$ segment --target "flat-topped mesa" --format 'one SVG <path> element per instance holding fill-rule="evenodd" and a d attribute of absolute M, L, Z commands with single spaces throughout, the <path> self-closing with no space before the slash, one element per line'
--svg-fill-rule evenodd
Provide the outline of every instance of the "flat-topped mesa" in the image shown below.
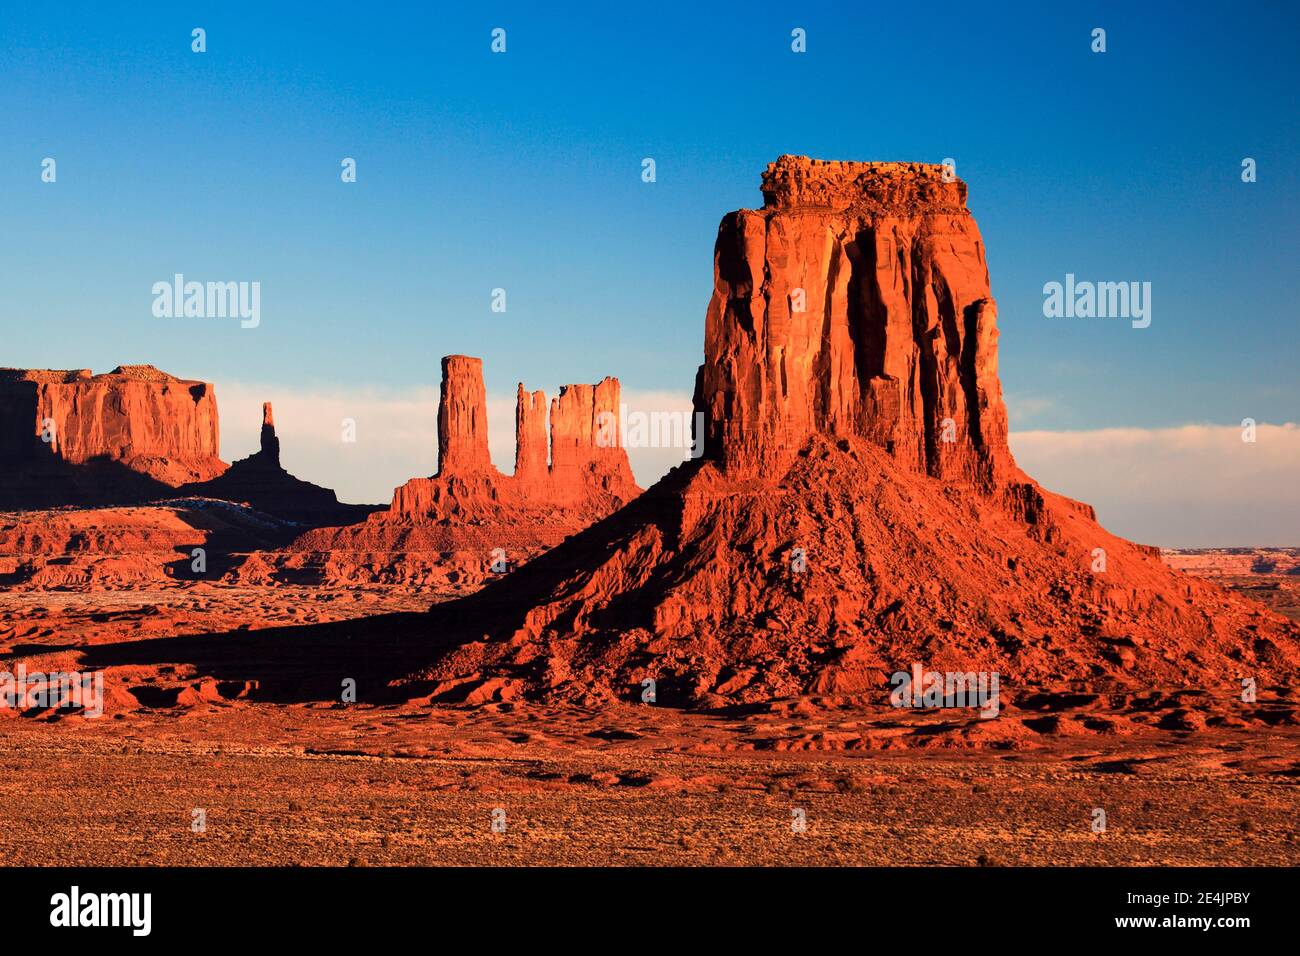
<path fill-rule="evenodd" d="M 219 429 L 215 390 L 210 383 L 180 379 L 149 365 L 126 365 L 97 376 L 86 370 L 0 370 L 0 460 L 37 464 L 54 461 L 64 465 L 80 466 L 91 462 L 119 465 L 170 485 L 211 478 L 226 469 L 219 457 Z"/>
<path fill-rule="evenodd" d="M 90 380 L 94 377 L 92 369 L 66 370 L 0 368 L 0 385 L 7 385 L 22 382 L 30 382 L 40 384 L 69 384 L 74 382 Z"/>
<path fill-rule="evenodd" d="M 483 380 L 481 359 L 462 355 L 453 355 L 442 358 L 442 379 L 438 418 L 438 474 L 494 472 L 488 448 L 486 396 Z"/>
<path fill-rule="evenodd" d="M 705 454 L 733 473 L 775 474 L 815 433 L 831 438 L 858 436 L 883 446 L 907 467 L 939 477 L 992 486 L 1015 469 L 1006 445 L 1007 420 L 998 378 L 996 315 L 979 228 L 965 207 L 966 187 L 943 166 L 908 163 L 833 163 L 783 155 L 763 175 L 764 209 L 733 212 L 722 219 L 715 247 L 715 287 L 706 318 L 705 361 L 698 380 L 696 402 L 707 423 Z"/>

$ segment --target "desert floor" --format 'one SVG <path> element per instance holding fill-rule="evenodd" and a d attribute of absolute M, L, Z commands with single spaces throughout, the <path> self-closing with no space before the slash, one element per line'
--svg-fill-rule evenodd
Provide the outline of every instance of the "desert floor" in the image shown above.
<path fill-rule="evenodd" d="M 107 707 L 98 720 L 49 710 L 0 711 L 0 837 L 8 864 L 272 864 L 285 865 L 484 864 L 984 864 L 1300 864 L 1300 702 L 1284 689 L 1262 688 L 1254 705 L 1187 690 L 1097 694 L 1065 688 L 1008 697 L 997 720 L 981 720 L 971 712 L 898 710 L 872 702 L 799 699 L 698 714 L 631 702 L 592 712 L 505 701 L 474 708 L 436 706 L 422 700 L 347 704 L 291 677 L 298 671 L 346 672 L 350 654 L 363 681 L 384 645 L 343 636 L 296 647 L 290 627 L 388 613 L 409 621 L 429 596 L 377 589 L 255 588 L 196 584 L 144 592 L 0 591 L 0 670 L 104 669 Z M 201 635 L 184 621 L 203 620 Z"/>

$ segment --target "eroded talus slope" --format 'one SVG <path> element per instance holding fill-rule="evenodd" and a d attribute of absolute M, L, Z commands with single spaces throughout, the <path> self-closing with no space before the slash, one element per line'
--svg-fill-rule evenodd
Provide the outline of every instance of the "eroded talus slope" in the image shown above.
<path fill-rule="evenodd" d="M 490 639 L 470 642 L 421 674 L 450 693 L 464 681 L 504 677 L 506 693 L 586 699 L 636 699 L 646 678 L 657 680 L 663 702 L 752 701 L 803 693 L 879 694 L 891 673 L 920 663 L 929 669 L 998 672 L 1007 686 L 1214 687 L 1228 695 L 1249 675 L 1263 684 L 1290 681 L 1295 675 L 1297 629 L 1258 605 L 1166 568 L 1152 550 L 1110 535 L 1095 522 L 1090 508 L 1022 482 L 1000 495 L 966 494 L 904 469 L 878 447 L 854 438 L 833 443 L 814 438 L 778 483 L 732 480 L 712 462 L 682 468 L 626 509 L 469 599 L 432 609 L 438 621 Z M 1098 548 L 1105 552 L 1106 571 L 1094 571 Z"/>
<path fill-rule="evenodd" d="M 145 505 L 0 513 L 0 588 L 28 591 L 53 590 L 90 592 L 163 586 L 218 579 L 249 552 L 282 544 L 293 536 L 293 527 L 272 517 L 230 502 L 198 498 L 179 498 Z"/>

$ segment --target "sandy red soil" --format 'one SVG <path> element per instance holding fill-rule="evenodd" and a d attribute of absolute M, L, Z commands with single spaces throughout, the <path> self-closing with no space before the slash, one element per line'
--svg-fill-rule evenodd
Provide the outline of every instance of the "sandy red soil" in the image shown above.
<path fill-rule="evenodd" d="M 357 627 L 353 648 L 344 632 L 305 653 L 269 650 L 294 646 L 293 625 L 423 609 L 431 596 L 394 589 L 257 588 L 183 583 L 136 591 L 0 591 L 0 640 L 6 669 L 104 668 L 109 702 L 99 720 L 47 711 L 0 719 L 0 814 L 10 863 L 161 864 L 887 864 L 1296 864 L 1300 792 L 1300 700 L 1266 688 L 1254 705 L 1201 692 L 1098 695 L 1063 692 L 1008 700 L 999 719 L 890 708 L 883 701 L 803 698 L 696 713 L 636 703 L 586 708 L 514 703 L 443 707 L 419 700 L 344 705 L 293 675 L 354 669 L 363 681 L 383 647 L 382 629 Z M 1098 806 L 1108 815 L 1106 833 L 1091 829 Z M 194 809 L 206 811 L 206 831 L 192 831 Z M 505 833 L 491 829 L 495 810 L 505 811 Z M 802 810 L 807 830 L 792 831 L 795 810 Z"/>

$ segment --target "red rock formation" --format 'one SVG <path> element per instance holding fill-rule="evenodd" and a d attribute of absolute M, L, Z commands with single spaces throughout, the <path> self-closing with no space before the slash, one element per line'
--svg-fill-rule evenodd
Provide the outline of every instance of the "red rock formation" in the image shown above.
<path fill-rule="evenodd" d="M 248 504 L 256 510 L 283 520 L 316 527 L 345 525 L 363 520 L 368 515 L 380 509 L 376 506 L 343 504 L 339 502 L 334 491 L 299 479 L 287 472 L 280 463 L 280 442 L 276 434 L 272 405 L 268 402 L 263 405 L 259 452 L 235 462 L 221 475 L 208 481 L 186 484 L 176 494 Z"/>
<path fill-rule="evenodd" d="M 272 405 L 269 401 L 263 404 L 263 418 L 260 435 L 260 452 L 262 456 L 278 465 L 280 449 L 279 441 L 275 433 L 275 429 Z"/>
<path fill-rule="evenodd" d="M 807 694 L 864 694 L 886 700 L 890 673 L 912 668 L 1001 673 L 1004 693 L 1063 683 L 1125 691 L 1193 684 L 1227 696 L 1240 693 L 1240 677 L 1293 680 L 1300 666 L 1300 629 L 1260 606 L 1165 568 L 1157 550 L 1115 538 L 1097 524 L 1092 508 L 1047 492 L 1018 470 L 1006 448 L 1006 417 L 998 381 L 996 317 L 979 233 L 965 205 L 966 188 L 934 165 L 824 162 L 785 156 L 766 171 L 763 209 L 728 214 L 719 229 L 696 406 L 706 417 L 704 458 L 680 466 L 625 508 L 469 598 L 433 607 L 430 630 L 454 648 L 410 680 L 438 700 L 509 682 L 513 693 L 590 702 L 640 698 L 643 679 L 657 680 L 660 704 L 705 704 Z"/>
<path fill-rule="evenodd" d="M 179 379 L 146 365 L 119 367 L 109 374 L 93 375 L 89 370 L 71 371 L 0 369 L 0 508 L 21 509 L 68 505 L 132 503 L 164 497 L 182 482 L 212 478 L 226 468 L 218 457 L 218 417 L 213 387 L 207 383 Z"/>
<path fill-rule="evenodd" d="M 549 478 L 548 451 L 547 412 L 545 395 L 543 391 L 527 392 L 521 382 L 518 386 L 516 416 L 516 453 L 514 477 L 519 485 L 532 491 L 544 488 Z"/>
<path fill-rule="evenodd" d="M 965 205 L 965 183 L 945 180 L 945 167 L 894 163 L 820 163 L 787 156 L 770 165 L 763 178 L 764 210 L 743 210 L 723 218 L 715 253 L 715 288 L 706 319 L 706 359 L 700 384 L 700 402 L 709 422 L 706 444 L 710 456 L 736 475 L 783 467 L 815 432 L 832 438 L 858 436 L 888 449 L 903 466 L 941 477 L 988 481 L 1012 466 L 1006 446 L 1007 421 L 996 370 L 996 319 L 980 232 Z"/>
<path fill-rule="evenodd" d="M 145 587 L 156 588 L 194 580 L 216 581 L 247 552 L 281 546 L 296 535 L 293 528 L 235 504 L 209 499 L 178 498 L 155 504 L 96 508 L 65 508 L 0 515 L 0 586 L 7 590 L 110 590 Z M 200 570 L 194 566 L 194 548 L 204 549 L 204 565 Z"/>
<path fill-rule="evenodd" d="M 363 523 L 349 528 L 323 528 L 304 535 L 281 554 L 260 556 L 240 572 L 249 580 L 271 580 L 286 576 L 358 583 L 375 581 L 475 587 L 493 573 L 493 565 L 517 566 L 614 511 L 639 494 L 625 451 L 617 442 L 620 384 L 610 377 L 595 385 L 567 385 L 550 405 L 550 464 L 548 466 L 547 405 L 544 393 L 517 386 L 515 475 L 502 475 L 490 461 L 481 359 L 449 355 L 442 361 L 443 377 L 438 414 L 440 468 L 434 477 L 412 479 L 396 490 L 390 508 L 372 515 Z"/>
<path fill-rule="evenodd" d="M 0 370 L 0 509 L 35 509 L 62 506 L 135 504 L 184 496 L 204 497 L 247 503 L 277 517 L 300 523 L 337 525 L 360 520 L 376 508 L 340 504 L 332 491 L 294 478 L 279 465 L 280 448 L 270 404 L 264 405 L 259 452 L 229 468 L 219 457 L 218 414 L 214 387 L 208 383 L 179 379 L 148 365 L 131 365 L 97 376 L 88 371 Z"/>
<path fill-rule="evenodd" d="M 110 461 L 168 484 L 213 477 L 226 468 L 219 458 L 218 417 L 214 389 L 209 383 L 179 379 L 148 365 L 121 366 L 106 374 L 94 375 L 88 370 L 70 371 L 0 369 L 0 458 L 13 464 L 35 463 L 49 457 L 69 465 L 83 465 L 96 460 Z"/>
<path fill-rule="evenodd" d="M 443 357 L 441 393 L 438 414 L 438 433 L 439 473 L 447 475 L 463 472 L 468 473 L 494 471 L 488 450 L 486 400 L 481 359 L 460 355 Z"/>
<path fill-rule="evenodd" d="M 516 417 L 516 473 L 512 477 L 501 474 L 490 461 L 481 359 L 450 355 L 443 360 L 443 378 L 439 410 L 439 470 L 435 478 L 413 479 L 395 492 L 392 513 L 441 520 L 454 515 L 478 521 L 492 514 L 528 509 L 552 509 L 561 504 L 576 504 L 582 513 L 563 523 L 575 529 L 589 523 L 593 512 L 607 513 L 639 494 L 625 451 L 618 443 L 620 384 L 609 376 L 596 385 L 565 385 L 550 406 L 550 463 L 548 468 L 544 392 L 527 392 L 521 383 L 518 387 Z"/>
<path fill-rule="evenodd" d="M 571 385 L 562 387 L 559 396 L 551 402 L 551 483 L 554 495 L 560 500 L 569 495 L 587 496 L 593 488 L 615 493 L 634 484 L 625 449 L 618 444 L 618 430 L 621 388 L 617 379 L 607 377 L 595 385 Z"/>

